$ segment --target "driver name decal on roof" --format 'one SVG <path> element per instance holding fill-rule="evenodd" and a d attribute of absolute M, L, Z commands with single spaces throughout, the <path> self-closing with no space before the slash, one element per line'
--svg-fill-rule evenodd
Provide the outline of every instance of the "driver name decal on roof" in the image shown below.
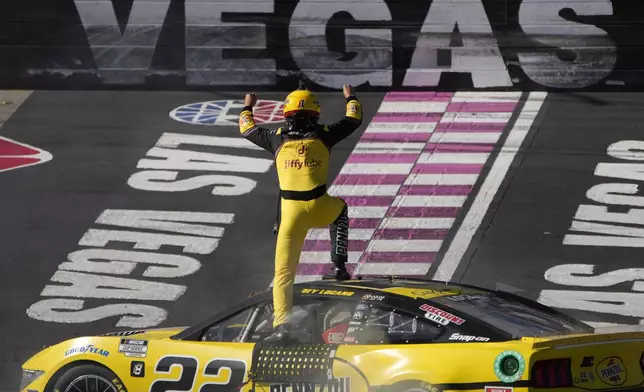
<path fill-rule="evenodd" d="M 356 293 L 352 291 L 333 290 L 325 289 L 308 289 L 306 288 L 301 290 L 302 295 L 303 294 L 311 294 L 326 295 L 339 296 L 348 297 L 352 296 Z"/>
<path fill-rule="evenodd" d="M 427 313 L 425 315 L 426 318 L 439 323 L 443 325 L 447 325 L 451 322 L 460 326 L 465 320 L 448 312 L 434 307 L 427 304 L 420 305 L 420 309 Z"/>

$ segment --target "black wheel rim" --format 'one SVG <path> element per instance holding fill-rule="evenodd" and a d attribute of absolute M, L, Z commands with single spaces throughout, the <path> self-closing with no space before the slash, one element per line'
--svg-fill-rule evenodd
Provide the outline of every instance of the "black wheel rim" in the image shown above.
<path fill-rule="evenodd" d="M 65 392 L 118 392 L 117 388 L 109 381 L 102 377 L 95 375 L 83 375 L 78 377 L 69 384 L 65 390 Z"/>

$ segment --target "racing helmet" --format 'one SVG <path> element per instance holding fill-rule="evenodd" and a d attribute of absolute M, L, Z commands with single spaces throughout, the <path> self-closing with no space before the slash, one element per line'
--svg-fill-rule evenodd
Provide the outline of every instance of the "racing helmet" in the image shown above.
<path fill-rule="evenodd" d="M 288 131 L 289 135 L 305 134 L 313 130 L 318 123 L 320 112 L 320 106 L 318 98 L 306 88 L 303 82 L 300 82 L 298 89 L 290 93 L 286 98 L 283 111 L 284 117 L 288 127 Z"/>

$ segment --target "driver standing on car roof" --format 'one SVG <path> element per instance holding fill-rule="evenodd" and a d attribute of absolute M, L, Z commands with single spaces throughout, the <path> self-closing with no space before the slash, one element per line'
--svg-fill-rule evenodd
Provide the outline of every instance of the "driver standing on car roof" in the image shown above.
<path fill-rule="evenodd" d="M 331 148 L 355 131 L 362 124 L 362 108 L 351 86 L 343 85 L 343 92 L 346 99 L 345 117 L 336 123 L 329 125 L 319 124 L 320 107 L 318 98 L 300 83 L 299 88 L 288 95 L 284 104 L 285 128 L 269 129 L 257 126 L 254 121 L 252 110 L 257 101 L 257 94 L 246 94 L 239 120 L 240 132 L 245 138 L 273 154 L 275 161 L 280 189 L 280 210 L 275 257 L 273 292 L 274 313 L 273 326 L 275 332 L 264 341 L 282 341 L 288 337 L 290 330 L 290 317 L 292 306 L 293 288 L 296 270 L 303 244 L 308 230 L 312 228 L 329 226 L 331 241 L 331 260 L 335 267 L 335 278 L 339 280 L 350 280 L 351 276 L 346 269 L 349 225 L 347 205 L 343 199 L 328 194 L 326 185 Z"/>

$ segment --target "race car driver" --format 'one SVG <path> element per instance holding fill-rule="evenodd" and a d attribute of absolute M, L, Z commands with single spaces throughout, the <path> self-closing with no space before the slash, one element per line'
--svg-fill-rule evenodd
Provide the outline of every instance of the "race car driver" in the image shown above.
<path fill-rule="evenodd" d="M 239 120 L 240 132 L 245 138 L 274 155 L 280 189 L 280 214 L 275 255 L 273 293 L 274 313 L 273 326 L 275 332 L 264 341 L 282 341 L 288 338 L 295 274 L 303 244 L 308 230 L 312 228 L 329 226 L 331 242 L 331 260 L 335 268 L 335 279 L 345 280 L 351 277 L 346 268 L 349 229 L 347 205 L 343 199 L 327 194 L 326 182 L 331 148 L 355 131 L 362 124 L 362 108 L 350 85 L 343 86 L 343 92 L 346 99 L 345 117 L 336 123 L 329 125 L 319 125 L 320 105 L 317 97 L 302 85 L 288 95 L 284 104 L 285 128 L 269 129 L 257 126 L 254 121 L 252 110 L 257 101 L 257 94 L 246 94 Z"/>

